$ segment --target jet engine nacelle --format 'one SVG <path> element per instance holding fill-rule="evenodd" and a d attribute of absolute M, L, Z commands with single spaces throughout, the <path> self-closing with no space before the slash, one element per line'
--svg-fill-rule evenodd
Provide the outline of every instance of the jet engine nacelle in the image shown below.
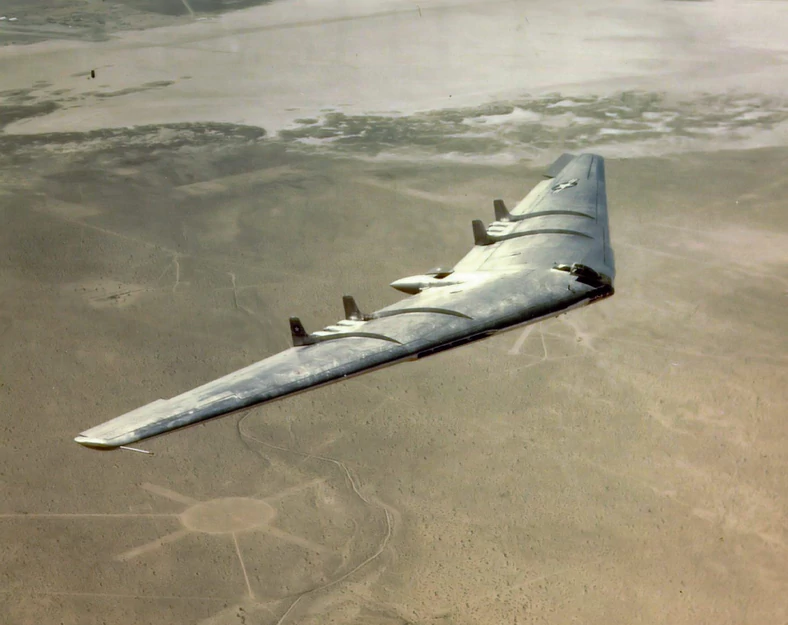
<path fill-rule="evenodd" d="M 465 281 L 451 278 L 437 278 L 432 275 L 419 275 L 411 276 L 399 279 L 389 285 L 398 290 L 411 295 L 416 294 L 427 288 L 432 288 L 450 286 L 459 284 Z"/>

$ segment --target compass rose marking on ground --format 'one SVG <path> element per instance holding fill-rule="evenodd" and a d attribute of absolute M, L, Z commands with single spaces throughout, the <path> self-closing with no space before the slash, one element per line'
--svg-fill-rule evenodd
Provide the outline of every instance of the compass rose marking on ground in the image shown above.
<path fill-rule="evenodd" d="M 307 539 L 291 534 L 273 526 L 268 526 L 260 529 L 265 533 L 284 541 L 321 554 L 326 552 L 327 550 L 324 546 L 317 544 Z"/>
<path fill-rule="evenodd" d="M 168 543 L 176 541 L 188 534 L 190 530 L 184 528 L 161 537 L 150 542 L 139 546 L 122 553 L 115 556 L 115 561 L 126 561 L 163 546 Z"/>
<path fill-rule="evenodd" d="M 316 478 L 311 481 L 296 485 L 282 490 L 277 493 L 272 494 L 262 498 L 263 501 L 271 502 L 288 496 L 301 490 L 321 484 L 325 482 L 325 478 Z"/>
<path fill-rule="evenodd" d="M 149 492 L 186 505 L 194 505 L 198 503 L 198 500 L 185 495 L 181 494 L 160 486 L 149 483 L 142 483 L 141 488 Z"/>
<path fill-rule="evenodd" d="M 151 541 L 128 550 L 115 556 L 115 561 L 127 561 L 174 542 L 193 532 L 208 534 L 230 534 L 244 575 L 249 597 L 253 596 L 237 536 L 239 532 L 259 531 L 278 539 L 319 554 L 325 553 L 327 548 L 300 536 L 295 535 L 272 525 L 278 513 L 271 503 L 325 482 L 325 478 L 317 478 L 306 482 L 291 486 L 262 498 L 244 497 L 227 497 L 201 501 L 155 484 L 145 483 L 141 485 L 142 489 L 152 494 L 183 504 L 185 508 L 179 513 L 128 515 L 122 516 L 157 516 L 170 517 L 178 520 L 182 527 L 177 530 Z"/>

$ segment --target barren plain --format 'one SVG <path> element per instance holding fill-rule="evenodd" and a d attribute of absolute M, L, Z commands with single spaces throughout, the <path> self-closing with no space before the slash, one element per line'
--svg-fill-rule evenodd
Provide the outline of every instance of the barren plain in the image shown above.
<path fill-rule="evenodd" d="M 0 48 L 0 398 L 3 451 L 0 455 L 0 621 L 7 623 L 402 624 L 594 623 L 788 623 L 788 423 L 788 335 L 787 86 L 762 79 L 787 75 L 776 23 L 786 3 L 669 3 L 638 3 L 617 13 L 611 4 L 562 15 L 568 32 L 581 33 L 583 20 L 600 20 L 587 45 L 604 52 L 609 68 L 581 76 L 558 51 L 548 62 L 567 84 L 536 68 L 531 86 L 507 64 L 468 92 L 455 59 L 443 74 L 458 92 L 426 77 L 443 63 L 448 27 L 468 38 L 501 25 L 505 34 L 485 48 L 480 38 L 472 78 L 480 82 L 484 63 L 500 60 L 514 11 L 540 32 L 530 52 L 548 54 L 551 19 L 543 3 L 309 2 L 293 0 L 225 14 L 146 16 L 156 29 Z M 471 245 L 470 219 L 491 220 L 493 197 L 514 203 L 539 181 L 545 165 L 564 151 L 596 151 L 606 156 L 611 229 L 618 270 L 615 297 L 558 319 L 146 442 L 153 455 L 85 450 L 71 441 L 83 429 L 160 397 L 166 398 L 289 346 L 288 315 L 298 314 L 311 329 L 339 319 L 344 292 L 372 310 L 398 299 L 388 282 L 460 259 Z M 407 61 L 408 19 L 425 19 L 441 46 L 422 41 L 423 62 L 414 78 L 401 68 L 400 95 L 357 88 L 363 77 L 393 89 L 378 70 Z M 276 51 L 258 85 L 246 73 L 261 64 L 259 44 Z M 353 49 L 370 45 L 368 27 L 381 44 L 366 65 Z M 349 62 L 313 65 L 325 48 Z M 747 36 L 760 10 L 764 37 Z M 721 70 L 712 54 L 738 62 Z M 115 71 L 128 53 L 133 71 Z M 634 35 L 656 24 L 651 41 Z M 345 88 L 355 99 L 346 103 L 334 97 Z M 101 56 L 108 66 L 87 78 Z"/>

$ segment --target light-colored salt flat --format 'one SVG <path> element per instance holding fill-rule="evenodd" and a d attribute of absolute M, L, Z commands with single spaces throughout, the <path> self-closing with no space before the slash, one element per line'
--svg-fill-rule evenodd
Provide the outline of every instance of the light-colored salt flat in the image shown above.
<path fill-rule="evenodd" d="M 595 93 L 641 88 L 683 92 L 728 90 L 788 94 L 783 24 L 788 23 L 788 8 L 782 3 L 736 3 L 633 2 L 623 7 L 620 2 L 493 2 L 371 0 L 298 0 L 271 4 L 185 25 L 123 33 L 104 43 L 55 41 L 0 49 L 0 89 L 25 88 L 33 80 L 43 80 L 81 99 L 50 115 L 13 124 L 8 131 L 34 133 L 169 122 L 218 121 L 259 125 L 273 132 L 294 120 L 332 107 L 349 113 L 410 111 L 480 104 L 492 100 L 548 91 Z M 170 80 L 171 86 L 110 97 L 95 96 Z M 98 71 L 95 81 L 74 75 L 92 69 Z"/>

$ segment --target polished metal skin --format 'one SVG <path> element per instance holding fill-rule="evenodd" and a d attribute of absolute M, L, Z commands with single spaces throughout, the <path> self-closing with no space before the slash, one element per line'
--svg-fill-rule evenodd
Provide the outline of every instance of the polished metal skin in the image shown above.
<path fill-rule="evenodd" d="M 173 430 L 407 360 L 415 360 L 565 312 L 612 295 L 615 271 L 613 253 L 610 247 L 603 157 L 591 154 L 575 156 L 564 154 L 548 169 L 548 179 L 538 184 L 510 213 L 501 200 L 494 202 L 496 220 L 486 229 L 480 220 L 473 221 L 474 247 L 453 269 L 437 269 L 393 282 L 392 286 L 412 296 L 373 313 L 363 314 L 352 297 L 344 296 L 345 320 L 310 334 L 297 317 L 289 319 L 294 347 L 170 399 L 161 399 L 85 431 L 74 440 L 91 448 L 112 449 Z"/>

